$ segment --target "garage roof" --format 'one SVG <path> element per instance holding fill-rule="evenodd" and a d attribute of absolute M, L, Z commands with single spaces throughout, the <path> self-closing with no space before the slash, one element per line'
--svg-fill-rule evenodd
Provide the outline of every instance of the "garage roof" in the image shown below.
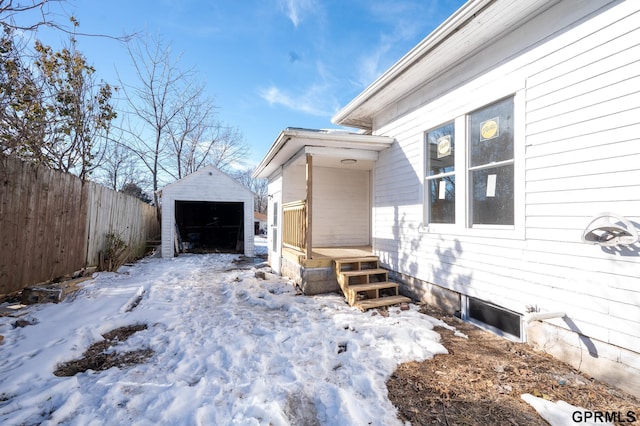
<path fill-rule="evenodd" d="M 221 171 L 211 164 L 174 182 L 165 186 L 157 192 L 161 197 L 164 190 L 165 191 L 172 191 L 187 182 L 201 178 L 207 175 L 211 176 L 215 179 L 221 180 L 227 185 L 235 187 L 239 190 L 248 192 L 254 194 L 249 189 L 225 173 Z"/>

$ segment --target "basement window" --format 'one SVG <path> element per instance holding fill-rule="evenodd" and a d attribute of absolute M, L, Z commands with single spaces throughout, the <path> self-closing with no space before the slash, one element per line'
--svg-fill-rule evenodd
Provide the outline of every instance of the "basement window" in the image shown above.
<path fill-rule="evenodd" d="M 244 206 L 242 202 L 218 202 L 196 201 L 175 201 L 175 220 L 184 251 L 195 253 L 221 252 L 226 253 L 244 253 Z"/>
<path fill-rule="evenodd" d="M 476 325 L 493 333 L 511 340 L 520 342 L 523 341 L 522 323 L 520 315 L 501 307 L 482 300 L 470 297 L 463 298 L 463 319 Z"/>

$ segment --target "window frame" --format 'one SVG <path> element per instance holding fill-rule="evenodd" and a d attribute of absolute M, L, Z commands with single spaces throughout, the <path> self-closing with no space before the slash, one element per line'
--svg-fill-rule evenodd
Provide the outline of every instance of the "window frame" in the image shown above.
<path fill-rule="evenodd" d="M 457 207 L 458 203 L 457 187 L 459 178 L 457 151 L 458 145 L 456 120 L 453 119 L 431 128 L 423 133 L 423 145 L 425 150 L 424 161 L 424 174 L 423 178 L 424 200 L 425 207 L 424 216 L 425 223 L 430 225 L 445 226 L 455 225 L 458 219 Z M 453 171 L 446 172 L 430 175 L 430 163 L 429 134 L 437 130 L 450 125 L 453 127 L 453 165 Z M 443 178 L 450 177 L 451 175 L 454 179 L 454 213 L 453 222 L 431 222 L 432 216 L 431 190 L 430 186 L 432 181 L 438 181 Z"/>
<path fill-rule="evenodd" d="M 422 194 L 423 223 L 420 229 L 420 233 L 512 239 L 525 240 L 525 160 L 526 142 L 525 135 L 525 103 L 524 88 L 511 87 L 511 90 L 507 90 L 496 93 L 491 98 L 487 97 L 465 105 L 445 115 L 435 116 L 428 123 L 428 129 L 422 132 L 423 167 Z M 513 159 L 505 161 L 513 164 L 514 218 L 513 225 L 483 224 L 473 224 L 470 198 L 472 193 L 469 165 L 468 117 L 470 113 L 510 97 L 513 98 Z M 429 199 L 427 173 L 427 132 L 450 122 L 454 122 L 455 146 L 455 171 L 456 175 L 455 184 L 455 223 L 429 223 Z M 486 167 L 494 167 L 497 163 Z"/>
<path fill-rule="evenodd" d="M 515 128 L 517 120 L 516 118 L 515 93 L 495 100 L 465 113 L 465 131 L 466 149 L 464 153 L 465 157 L 465 172 L 468 190 L 465 205 L 467 206 L 466 223 L 466 227 L 470 229 L 498 229 L 511 230 L 515 228 L 516 212 L 516 206 L 515 202 L 516 192 L 516 178 L 515 169 L 516 141 Z M 474 166 L 471 165 L 471 136 L 470 127 L 471 115 L 479 111 L 508 100 L 512 99 L 513 128 L 514 134 L 511 141 L 513 154 L 512 158 L 493 162 L 486 162 L 482 164 Z M 512 187 L 513 193 L 513 224 L 498 224 L 474 223 L 474 209 L 475 203 L 473 191 L 473 183 L 472 172 L 508 166 L 510 165 L 514 166 Z"/>

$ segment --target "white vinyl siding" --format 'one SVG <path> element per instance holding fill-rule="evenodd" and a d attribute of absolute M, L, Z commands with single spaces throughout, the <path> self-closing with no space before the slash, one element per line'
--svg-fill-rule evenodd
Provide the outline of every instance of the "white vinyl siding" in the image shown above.
<path fill-rule="evenodd" d="M 370 226 L 370 196 L 369 171 L 338 169 L 316 167 L 314 171 L 314 200 L 323 200 L 313 204 L 313 245 L 317 247 L 325 247 L 364 246 L 370 244 L 369 234 Z"/>
<path fill-rule="evenodd" d="M 562 2 L 521 27 L 519 31 L 477 53 L 441 77 L 417 89 L 415 93 L 389 106 L 375 119 L 374 134 L 393 136 L 397 143 L 381 153 L 374 172 L 373 248 L 390 269 L 496 304 L 523 314 L 527 305 L 534 305 L 545 311 L 565 310 L 573 325 L 557 320 L 553 323 L 620 348 L 640 353 L 640 258 L 637 245 L 630 249 L 608 250 L 581 242 L 581 233 L 592 217 L 606 210 L 626 217 L 640 226 L 640 2 L 626 1 L 593 13 L 582 19 L 568 2 Z M 424 222 L 424 132 L 515 92 L 516 96 L 515 180 L 516 202 L 514 230 L 495 231 L 466 228 L 464 223 L 437 227 Z M 594 343 L 606 357 L 622 357 L 622 353 L 608 352 Z M 456 180 L 456 193 L 466 184 L 461 177 Z M 456 135 L 457 151 L 461 138 Z"/>
<path fill-rule="evenodd" d="M 370 244 L 370 171 L 317 167 L 313 167 L 313 213 L 312 218 L 313 236 L 312 243 L 314 247 L 332 247 L 365 246 Z M 285 169 L 285 179 L 287 183 L 284 194 L 284 203 L 288 202 L 306 199 L 306 179 L 304 166 L 294 165 Z"/>

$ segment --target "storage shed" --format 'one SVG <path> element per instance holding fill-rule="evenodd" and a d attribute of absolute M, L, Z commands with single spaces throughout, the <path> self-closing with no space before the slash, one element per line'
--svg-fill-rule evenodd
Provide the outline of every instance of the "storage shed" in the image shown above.
<path fill-rule="evenodd" d="M 160 192 L 162 211 L 162 221 L 161 225 L 162 241 L 161 251 L 164 258 L 170 258 L 182 251 L 199 252 L 216 252 L 241 253 L 251 258 L 254 254 L 253 231 L 254 194 L 238 182 L 213 166 L 208 166 L 162 188 Z"/>

